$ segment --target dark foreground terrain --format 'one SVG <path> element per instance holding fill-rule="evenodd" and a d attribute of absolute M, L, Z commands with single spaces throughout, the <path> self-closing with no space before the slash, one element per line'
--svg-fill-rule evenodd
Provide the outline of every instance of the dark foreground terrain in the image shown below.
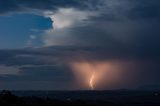
<path fill-rule="evenodd" d="M 13 91 L 12 93 L 9 91 L 2 91 L 0 94 L 0 106 L 160 106 L 160 92 L 158 91 Z M 14 96 L 17 95 L 19 96 Z"/>

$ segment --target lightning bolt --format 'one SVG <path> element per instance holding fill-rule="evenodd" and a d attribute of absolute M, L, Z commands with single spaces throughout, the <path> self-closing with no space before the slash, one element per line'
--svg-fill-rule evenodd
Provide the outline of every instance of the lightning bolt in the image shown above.
<path fill-rule="evenodd" d="M 92 90 L 94 90 L 94 84 L 95 72 L 93 72 L 90 78 L 90 79 L 89 83 Z"/>

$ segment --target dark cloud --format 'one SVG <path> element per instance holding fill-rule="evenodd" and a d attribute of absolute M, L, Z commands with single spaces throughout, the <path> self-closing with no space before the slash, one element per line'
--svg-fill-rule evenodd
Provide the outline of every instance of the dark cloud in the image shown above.
<path fill-rule="evenodd" d="M 107 18 L 106 16 L 105 18 L 113 20 L 116 17 L 120 17 L 125 15 L 129 18 L 134 19 L 143 19 L 144 21 L 145 17 L 147 20 L 148 18 L 157 19 L 160 15 L 159 10 L 160 12 L 160 10 L 159 6 L 160 2 L 156 0 L 148 1 L 150 0 L 137 0 L 133 1 L 127 0 L 107 0 L 109 1 L 103 0 L 98 0 L 100 1 L 94 0 L 80 0 L 82 1 L 74 0 L 1 0 L 0 3 L 0 12 L 1 14 L 11 12 L 28 11 L 32 11 L 33 9 L 42 10 L 51 10 L 53 11 L 59 8 L 75 8 L 85 10 L 89 9 L 90 10 L 98 10 L 102 11 L 103 9 L 104 13 L 102 14 L 108 14 Z M 117 16 L 118 15 L 120 16 Z"/>
<path fill-rule="evenodd" d="M 135 0 L 137 1 L 132 1 L 132 2 L 134 6 L 134 8 L 130 11 L 128 13 L 128 17 L 130 17 L 132 19 L 143 19 L 141 20 L 149 19 L 154 19 L 152 20 L 157 19 L 159 20 L 160 14 L 160 8 L 159 6 L 160 2 L 156 0 L 148 1 L 150 0 Z"/>
<path fill-rule="evenodd" d="M 99 60 L 114 60 L 112 59 L 125 60 L 129 59 L 136 60 L 149 60 L 158 62 L 160 59 L 160 52 L 158 48 L 160 46 L 155 46 L 149 45 L 151 46 L 141 45 L 140 46 L 134 45 L 129 47 L 128 45 L 124 45 L 116 44 L 118 45 L 113 45 L 105 46 L 107 45 L 101 46 L 53 46 L 49 47 L 37 48 L 29 49 L 29 48 L 18 50 L 1 50 L 0 57 L 1 58 L 0 65 L 15 66 L 34 65 L 40 66 L 43 65 L 54 65 L 58 66 L 65 65 L 65 62 L 73 58 L 73 59 L 80 56 L 85 58 Z"/>
<path fill-rule="evenodd" d="M 156 0 L 136 0 L 132 1 L 128 0 L 112 0 L 112 2 L 109 0 L 102 0 L 104 5 L 98 3 L 93 0 L 82 1 L 74 0 L 9 0 L 0 0 L 0 14 L 4 14 L 9 12 L 22 11 L 28 11 L 32 9 L 47 10 L 55 10 L 61 7 L 71 7 L 81 9 L 94 9 L 100 13 L 99 15 L 89 17 L 89 19 L 85 20 L 87 24 L 80 26 L 74 26 L 71 28 L 65 30 L 69 40 L 74 46 L 57 46 L 37 48 L 28 49 L 12 50 L 0 50 L 0 65 L 12 66 L 13 67 L 18 66 L 20 70 L 20 75 L 1 75 L 0 80 L 3 81 L 10 82 L 15 81 L 13 82 L 37 81 L 37 89 L 40 85 L 39 82 L 45 81 L 49 82 L 48 87 L 53 82 L 57 82 L 54 86 L 61 86 L 59 83 L 69 82 L 69 85 L 73 81 L 70 69 L 67 67 L 67 63 L 71 60 L 77 60 L 77 62 L 80 57 L 88 61 L 96 60 L 97 61 L 109 60 L 124 61 L 132 61 L 135 65 L 132 69 L 128 68 L 127 70 L 134 70 L 132 71 L 138 74 L 135 79 L 136 85 L 155 84 L 159 83 L 160 67 L 159 68 L 160 60 L 160 19 L 160 2 Z M 91 7 L 87 4 L 91 4 Z"/>
<path fill-rule="evenodd" d="M 56 9 L 61 7 L 64 8 L 70 7 L 82 9 L 88 8 L 92 9 L 92 7 L 96 8 L 95 4 L 96 5 L 99 4 L 99 0 L 98 2 L 93 0 L 85 0 L 81 1 L 75 0 L 1 0 L 0 3 L 0 14 L 3 14 L 13 12 L 30 11 L 34 10 L 32 9 L 43 10 L 52 10 L 52 11 L 56 10 Z"/>
<path fill-rule="evenodd" d="M 86 10 L 95 7 L 96 11 L 100 12 L 100 15 L 91 17 L 87 20 L 92 23 L 89 23 L 84 26 L 78 27 L 73 26 L 73 28 L 65 31 L 67 32 L 69 37 L 68 38 L 70 42 L 75 45 L 86 45 L 93 46 L 91 45 L 105 46 L 109 48 L 115 48 L 132 49 L 136 51 L 137 49 L 137 52 L 140 48 L 145 49 L 144 52 L 146 52 L 148 48 L 151 51 L 160 52 L 155 50 L 159 48 L 160 44 L 159 42 L 160 38 L 159 36 L 160 32 L 159 30 L 160 18 L 160 10 L 159 6 L 160 2 L 156 0 L 148 1 L 150 0 L 135 0 L 137 1 L 123 0 L 120 1 L 116 0 L 109 1 L 102 0 L 98 1 L 94 0 L 81 1 L 73 0 L 37 0 L 39 1 L 33 0 L 3 0 L 1 1 L 0 2 L 0 9 L 1 13 L 16 11 L 22 11 L 28 8 L 29 10 L 34 9 L 54 10 L 61 7 L 71 7 L 80 9 L 84 9 L 85 8 Z M 62 33 L 57 33 L 60 34 Z"/>
<path fill-rule="evenodd" d="M 160 33 L 159 27 L 160 23 L 160 10 L 159 6 L 160 2 L 155 0 L 151 1 L 146 0 L 132 1 L 125 0 L 120 1 L 113 0 L 113 4 L 114 4 L 115 1 L 117 5 L 112 5 L 114 6 L 111 8 L 106 6 L 106 7 L 101 10 L 101 14 L 97 16 L 90 17 L 89 20 L 90 23 L 86 24 L 82 26 L 76 26 L 71 29 L 65 31 L 68 37 L 69 35 L 68 39 L 71 39 L 68 43 L 72 42 L 73 45 L 94 46 L 99 48 L 103 47 L 106 49 L 101 49 L 107 52 L 106 55 L 109 57 L 120 57 L 127 58 L 125 57 L 140 58 L 147 58 L 159 60 L 160 52 L 160 35 L 159 37 Z M 123 1 L 124 3 L 120 4 Z"/>
<path fill-rule="evenodd" d="M 10 50 L 1 50 L 6 54 L 3 60 L 0 61 L 1 65 L 4 65 L 8 67 L 14 67 L 16 66 L 20 71 L 18 72 L 20 73 L 15 75 L 13 74 L 0 75 L 0 79 L 4 84 L 3 89 L 4 87 L 13 88 L 17 89 L 24 88 L 20 85 L 16 85 L 16 88 L 11 84 L 9 83 L 14 83 L 21 84 L 25 86 L 30 85 L 34 85 L 29 89 L 35 89 L 39 87 L 40 86 L 40 82 L 48 87 L 48 89 L 53 89 L 54 87 L 58 89 L 65 89 L 67 85 L 68 86 L 70 86 L 66 89 L 74 89 L 75 85 L 78 87 L 74 81 L 75 81 L 74 76 L 71 70 L 68 66 L 68 63 L 73 60 L 74 61 L 84 60 L 87 61 L 108 61 L 113 60 L 118 61 L 121 63 L 126 62 L 125 66 L 129 73 L 136 73 L 136 76 L 129 76 L 126 73 L 126 78 L 134 79 L 136 77 L 136 81 L 135 79 L 133 83 L 128 84 L 130 85 L 122 86 L 127 88 L 130 87 L 135 87 L 139 85 L 152 84 L 157 84 L 159 81 L 159 68 L 160 70 L 159 64 L 159 60 L 160 59 L 155 57 L 152 52 L 148 53 L 145 53 L 143 49 L 140 53 L 140 51 L 133 51 L 125 49 L 117 48 L 95 47 L 88 47 L 66 46 L 54 46 L 52 47 L 38 48 L 32 49 Z M 129 65 L 127 64 L 131 62 L 133 65 Z M 46 89 L 46 87 L 41 87 L 41 89 Z M 1 53 L 0 57 L 4 56 Z M 31 84 L 28 83 L 30 82 Z"/>
<path fill-rule="evenodd" d="M 64 68 L 59 67 L 52 65 L 54 66 L 38 66 L 34 65 L 36 66 L 27 66 L 29 67 L 24 66 L 18 69 L 22 70 L 19 73 L 19 75 L 0 75 L 0 77 L 1 81 L 6 82 L 19 81 L 17 82 L 30 81 L 41 81 L 58 82 L 68 82 L 72 81 L 72 79 L 73 77 L 71 72 L 64 66 L 62 67 Z"/>

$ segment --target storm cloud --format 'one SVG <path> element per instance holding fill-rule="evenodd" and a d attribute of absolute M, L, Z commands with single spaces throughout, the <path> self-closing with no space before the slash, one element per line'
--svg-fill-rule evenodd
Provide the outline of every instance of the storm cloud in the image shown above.
<path fill-rule="evenodd" d="M 160 1 L 154 0 L 133 0 L 135 1 L 127 0 L 54 0 L 0 0 L 0 14 L 5 15 L 17 13 L 26 12 L 39 15 L 43 17 L 49 17 L 53 21 L 51 29 L 43 30 L 42 39 L 43 47 L 35 48 L 27 48 L 16 50 L 0 50 L 0 69 L 6 70 L 6 72 L 2 71 L 0 78 L 2 82 L 13 83 L 11 82 L 22 84 L 24 81 L 25 86 L 29 85 L 29 82 L 32 82 L 33 89 L 40 87 L 40 82 L 52 89 L 56 86 L 56 89 L 64 89 L 67 84 L 72 86 L 65 89 L 74 89 L 73 85 L 76 85 L 70 67 L 68 66 L 68 62 L 85 60 L 86 61 L 115 61 L 122 65 L 127 72 L 133 74 L 132 76 L 129 74 L 125 74 L 124 77 L 135 81 L 131 82 L 123 82 L 128 83 L 120 87 L 127 88 L 136 87 L 147 84 L 159 84 L 160 66 L 159 68 L 160 60 L 160 12 Z M 9 85 L 3 85 L 7 88 L 12 88 L 12 84 Z M 15 72 L 8 71 L 8 68 L 13 70 Z M 24 87 L 19 86 L 19 89 Z M 34 84 L 37 82 L 38 85 Z"/>
<path fill-rule="evenodd" d="M 88 62 L 99 61 L 107 61 L 113 63 L 113 65 L 120 64 L 121 67 L 123 67 L 123 71 L 127 71 L 126 72 L 123 79 L 130 79 L 129 82 L 124 81 L 119 85 L 116 86 L 119 88 L 137 88 L 138 86 L 152 84 L 158 84 L 159 80 L 159 59 L 151 55 L 150 56 L 144 56 L 135 52 L 131 52 L 131 53 L 126 51 L 122 53 L 118 52 L 119 51 L 111 52 L 103 47 L 93 47 L 61 46 L 52 46 L 54 47 L 36 48 L 32 49 L 10 50 L 2 50 L 6 55 L 1 54 L 0 57 L 4 57 L 0 64 L 1 70 L 0 79 L 3 83 L 1 88 L 10 89 L 12 88 L 17 89 L 38 89 L 40 86 L 40 89 L 73 89 L 86 89 L 82 86 L 78 85 L 69 65 L 72 62 L 78 62 L 84 60 Z M 11 83 L 18 84 L 15 88 Z M 113 89 L 112 85 L 111 87 L 105 89 Z M 41 84 L 46 86 L 43 87 L 42 88 Z M 28 85 L 32 85 L 32 87 L 28 87 Z M 6 58 L 9 57 L 9 59 Z M 135 79 L 136 76 L 136 81 Z"/>

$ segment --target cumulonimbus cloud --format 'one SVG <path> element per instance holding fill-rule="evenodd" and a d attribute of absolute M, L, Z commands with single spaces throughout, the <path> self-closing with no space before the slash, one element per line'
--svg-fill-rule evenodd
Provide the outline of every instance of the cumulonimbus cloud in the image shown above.
<path fill-rule="evenodd" d="M 43 41 L 46 46 L 54 46 L 34 49 L 20 50 L 5 50 L 0 52 L 0 57 L 1 59 L 0 64 L 4 64 L 7 66 L 16 66 L 21 67 L 24 74 L 35 75 L 31 72 L 37 69 L 40 67 L 52 65 L 55 66 L 53 70 L 55 69 L 59 70 L 59 67 L 63 67 L 69 62 L 78 62 L 81 58 L 88 62 L 93 61 L 117 61 L 120 63 L 125 63 L 126 68 L 127 72 L 132 72 L 134 73 L 132 77 L 136 77 L 135 84 L 130 83 L 132 86 L 142 84 L 155 83 L 159 83 L 159 76 L 160 44 L 159 30 L 160 24 L 159 11 L 159 6 L 160 2 L 156 0 L 141 0 L 137 1 L 123 0 L 101 0 L 101 3 L 96 4 L 95 0 L 80 1 L 76 0 L 39 0 L 38 3 L 33 0 L 0 0 L 0 13 L 4 15 L 10 12 L 35 11 L 39 14 L 45 17 L 50 17 L 53 22 L 53 28 L 46 30 L 43 36 Z M 126 74 L 123 76 L 127 78 L 131 74 Z M 31 69 L 32 71 L 25 71 L 23 70 Z M 134 65 L 127 65 L 131 62 Z M 23 76 L 16 80 L 19 81 Z M 63 69 L 62 73 L 67 71 Z M 59 77 L 68 77 L 64 75 Z M 11 80 L 16 77 L 11 77 Z M 55 82 L 59 79 L 54 79 Z M 28 81 L 28 75 L 26 78 Z"/>

